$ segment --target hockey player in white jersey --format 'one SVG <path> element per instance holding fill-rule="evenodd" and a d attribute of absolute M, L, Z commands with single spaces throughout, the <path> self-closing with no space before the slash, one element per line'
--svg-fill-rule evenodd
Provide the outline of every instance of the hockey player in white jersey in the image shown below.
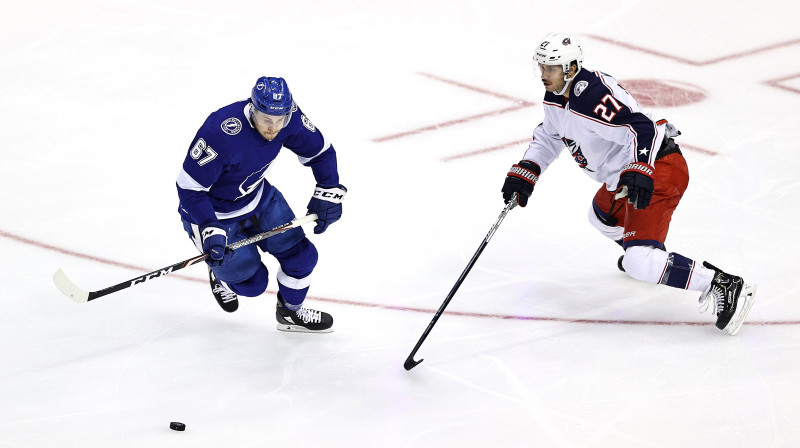
<path fill-rule="evenodd" d="M 534 131 L 532 140 L 522 160 L 510 168 L 502 188 L 503 198 L 508 203 L 516 192 L 518 205 L 525 207 L 539 177 L 566 147 L 580 168 L 591 178 L 603 184 L 596 193 L 589 211 L 589 220 L 602 234 L 620 244 L 625 252 L 618 262 L 619 268 L 636 280 L 701 292 L 699 301 L 715 313 L 717 327 L 733 335 L 739 330 L 754 300 L 756 285 L 745 283 L 742 278 L 722 271 L 707 262 L 700 264 L 685 256 L 667 251 L 664 245 L 672 215 L 688 185 L 689 176 L 686 162 L 674 138 L 681 134 L 673 125 L 642 110 L 634 98 L 609 75 L 583 67 L 583 50 L 577 37 L 552 32 L 546 36 L 535 51 L 534 59 L 546 91 L 543 102 L 544 120 Z"/>

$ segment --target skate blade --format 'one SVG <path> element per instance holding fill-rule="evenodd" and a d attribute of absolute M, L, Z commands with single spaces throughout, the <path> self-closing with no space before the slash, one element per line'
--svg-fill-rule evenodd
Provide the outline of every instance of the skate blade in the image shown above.
<path fill-rule="evenodd" d="M 740 295 L 738 304 L 737 305 L 737 309 L 725 329 L 731 336 L 735 335 L 740 329 L 754 302 L 754 298 L 757 290 L 757 285 L 753 284 L 754 285 L 745 284 Z"/>
<path fill-rule="evenodd" d="M 282 324 L 278 324 L 276 328 L 280 331 L 287 332 L 313 333 L 330 333 L 334 331 L 332 327 L 322 330 L 311 330 L 307 328 L 301 326 L 293 325 Z"/>

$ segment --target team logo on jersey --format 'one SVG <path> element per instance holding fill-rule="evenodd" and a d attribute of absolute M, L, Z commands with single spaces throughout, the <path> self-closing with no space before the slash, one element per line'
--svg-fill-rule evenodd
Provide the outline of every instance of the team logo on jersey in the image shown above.
<path fill-rule="evenodd" d="M 582 152 L 578 143 L 573 140 L 566 138 L 562 138 L 562 140 L 567 147 L 574 159 L 576 163 L 578 163 L 579 167 L 583 169 L 587 169 L 588 161 Z"/>
<path fill-rule="evenodd" d="M 315 132 L 316 130 L 315 126 L 310 121 L 305 115 L 301 115 L 301 119 L 302 123 L 306 128 L 312 132 Z"/>
<path fill-rule="evenodd" d="M 577 82 L 574 89 L 574 92 L 576 96 L 580 96 L 581 94 L 585 89 L 588 85 L 588 82 L 584 80 Z"/>
<path fill-rule="evenodd" d="M 239 189 L 240 195 L 234 200 L 238 200 L 248 195 L 256 190 L 263 182 L 270 167 L 272 162 L 270 162 L 259 170 L 248 175 L 246 179 L 240 184 Z"/>
<path fill-rule="evenodd" d="M 242 127 L 242 122 L 236 118 L 232 117 L 223 121 L 221 125 L 222 130 L 227 134 L 232 136 L 237 134 L 241 131 Z"/>

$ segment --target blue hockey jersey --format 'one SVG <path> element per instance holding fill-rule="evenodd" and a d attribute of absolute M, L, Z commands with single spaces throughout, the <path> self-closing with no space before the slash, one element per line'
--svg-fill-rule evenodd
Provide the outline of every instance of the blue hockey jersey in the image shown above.
<path fill-rule="evenodd" d="M 271 197 L 273 188 L 266 179 L 267 172 L 282 148 L 286 147 L 297 155 L 300 163 L 311 168 L 317 184 L 331 186 L 339 184 L 336 155 L 333 147 L 296 105 L 289 122 L 272 141 L 268 141 L 257 132 L 250 119 L 252 105 L 247 99 L 224 107 L 211 114 L 197 132 L 184 161 L 176 183 L 180 202 L 179 211 L 183 219 L 203 227 L 211 222 L 227 220 L 240 220 L 250 216 L 259 205 Z"/>

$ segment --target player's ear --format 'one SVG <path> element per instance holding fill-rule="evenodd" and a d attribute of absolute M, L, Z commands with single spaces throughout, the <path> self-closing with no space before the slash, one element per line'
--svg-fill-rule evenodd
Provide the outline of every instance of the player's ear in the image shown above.
<path fill-rule="evenodd" d="M 574 77 L 577 73 L 578 69 L 577 63 L 574 61 L 570 64 L 569 77 L 570 78 Z"/>

